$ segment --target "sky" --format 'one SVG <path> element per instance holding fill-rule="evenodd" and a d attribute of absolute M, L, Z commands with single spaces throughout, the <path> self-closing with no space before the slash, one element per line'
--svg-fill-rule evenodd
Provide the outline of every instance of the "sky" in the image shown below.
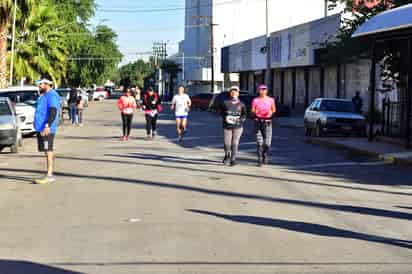
<path fill-rule="evenodd" d="M 122 63 L 128 63 L 143 57 L 149 57 L 140 53 L 151 52 L 153 41 L 168 41 L 168 55 L 178 52 L 178 42 L 184 39 L 184 17 L 185 13 L 184 8 L 185 4 L 185 0 L 97 0 L 98 8 L 95 17 L 92 21 L 92 25 L 103 24 L 108 25 L 118 33 L 118 44 L 120 49 L 124 56 Z M 176 10 L 149 12 L 146 10 L 154 10 L 163 8 L 176 8 Z"/>

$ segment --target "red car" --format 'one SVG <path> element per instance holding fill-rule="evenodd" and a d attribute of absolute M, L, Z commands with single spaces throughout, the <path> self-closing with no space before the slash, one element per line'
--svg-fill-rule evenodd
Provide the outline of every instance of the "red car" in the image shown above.
<path fill-rule="evenodd" d="M 210 105 L 210 103 L 213 97 L 213 94 L 209 93 L 205 93 L 201 94 L 198 94 L 191 97 L 192 104 L 192 108 L 195 109 L 208 110 Z"/>

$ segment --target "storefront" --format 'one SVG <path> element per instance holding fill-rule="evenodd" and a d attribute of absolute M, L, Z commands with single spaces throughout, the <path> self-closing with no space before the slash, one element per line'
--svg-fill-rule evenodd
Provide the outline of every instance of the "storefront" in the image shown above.
<path fill-rule="evenodd" d="M 382 95 L 386 96 L 384 106 L 386 105 L 390 111 L 386 112 L 385 107 L 382 114 L 381 127 L 381 134 L 392 135 L 391 137 L 398 137 L 402 139 L 407 148 L 411 148 L 412 130 L 412 48 L 412 4 L 405 6 L 382 13 L 374 17 L 362 25 L 353 35 L 353 39 L 362 39 L 367 43 L 371 43 L 371 61 L 369 95 L 369 113 L 374 114 L 377 108 L 381 103 L 379 99 Z M 376 134 L 377 116 L 371 115 L 369 117 L 370 130 L 369 134 L 371 142 Z"/>

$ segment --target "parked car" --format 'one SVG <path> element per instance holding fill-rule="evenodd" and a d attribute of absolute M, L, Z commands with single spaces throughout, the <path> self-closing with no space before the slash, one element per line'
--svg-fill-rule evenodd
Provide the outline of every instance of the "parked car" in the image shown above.
<path fill-rule="evenodd" d="M 9 98 L 5 97 L 0 97 L 0 151 L 5 147 L 10 147 L 12 153 L 18 153 L 18 148 L 22 146 L 22 137 L 20 129 L 20 122 L 13 105 Z"/>
<path fill-rule="evenodd" d="M 93 93 L 93 97 L 92 97 L 94 101 L 99 100 L 97 101 L 102 101 L 108 98 L 109 98 L 109 92 L 102 87 L 98 87 Z"/>
<path fill-rule="evenodd" d="M 62 110 L 67 110 L 69 109 L 68 102 L 70 94 L 70 89 L 68 88 L 58 88 L 60 89 L 56 89 L 56 91 L 59 95 L 61 99 L 61 106 Z"/>
<path fill-rule="evenodd" d="M 350 100 L 323 98 L 318 98 L 306 110 L 304 118 L 305 134 L 308 136 L 314 135 L 318 137 L 322 136 L 327 133 L 342 133 L 345 135 L 350 135 L 354 133 L 360 136 L 366 136 L 366 124 L 365 117 L 360 114 L 356 113 L 354 103 Z"/>
<path fill-rule="evenodd" d="M 208 110 L 210 106 L 210 103 L 213 97 L 213 94 L 211 93 L 201 93 L 203 94 L 198 94 L 191 97 L 192 104 L 192 108 L 195 109 Z"/>
<path fill-rule="evenodd" d="M 37 87 L 33 86 L 25 86 L 21 87 L 12 87 L 5 89 L 0 89 L 0 96 L 9 98 L 12 103 L 15 107 L 16 113 L 20 121 L 20 130 L 23 136 L 33 135 L 35 132 L 33 121 L 34 123 L 35 108 L 37 100 L 39 96 L 39 92 Z"/>

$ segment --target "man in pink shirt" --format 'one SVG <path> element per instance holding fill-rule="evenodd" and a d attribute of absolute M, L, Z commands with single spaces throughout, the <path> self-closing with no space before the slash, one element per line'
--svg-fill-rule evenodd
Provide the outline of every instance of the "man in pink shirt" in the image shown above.
<path fill-rule="evenodd" d="M 258 167 L 264 164 L 268 164 L 269 160 L 268 157 L 271 145 L 272 139 L 272 118 L 276 111 L 276 107 L 275 100 L 268 96 L 267 86 L 261 84 L 258 89 L 259 91 L 259 97 L 255 98 L 252 103 L 252 112 L 255 116 L 255 129 L 257 141 Z"/>

